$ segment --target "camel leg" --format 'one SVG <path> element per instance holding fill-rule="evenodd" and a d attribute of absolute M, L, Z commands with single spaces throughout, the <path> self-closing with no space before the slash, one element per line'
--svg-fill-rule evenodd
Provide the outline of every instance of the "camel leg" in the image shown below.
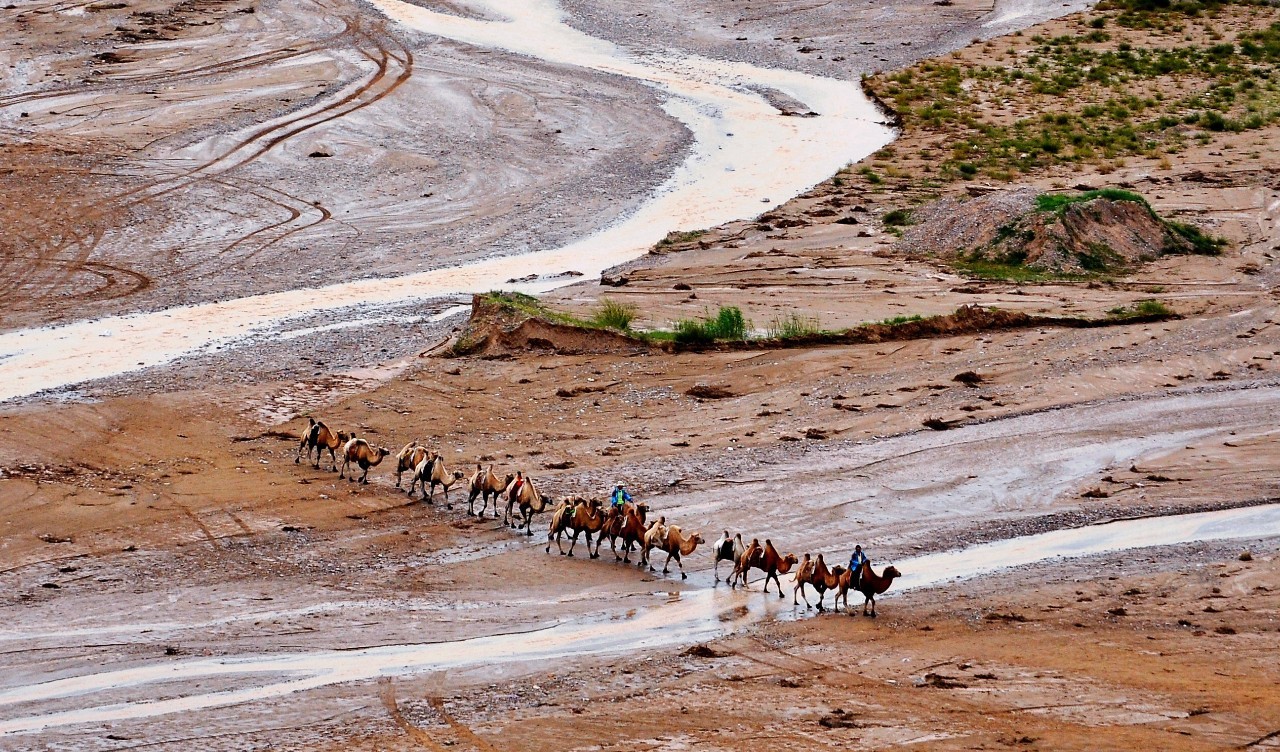
<path fill-rule="evenodd" d="M 442 486 L 444 494 L 446 505 L 446 509 L 452 510 L 452 505 L 449 499 L 449 486 Z"/>
<path fill-rule="evenodd" d="M 361 477 L 359 482 L 362 484 L 368 484 L 367 475 L 370 467 L 366 465 L 362 465 L 363 473 Z"/>
<path fill-rule="evenodd" d="M 781 588 L 780 580 L 776 571 L 772 575 L 775 583 L 778 595 L 780 599 L 784 597 L 783 592 Z"/>
<path fill-rule="evenodd" d="M 768 586 L 771 574 L 767 571 L 764 580 L 763 593 L 768 594 Z"/>
<path fill-rule="evenodd" d="M 825 612 L 825 608 L 823 603 L 825 596 L 825 589 L 821 589 L 823 590 L 819 590 L 819 601 L 818 608 L 819 612 Z"/>
<path fill-rule="evenodd" d="M 572 557 L 574 556 L 573 552 L 580 533 L 580 531 L 575 530 L 572 535 L 570 539 L 570 544 L 567 556 Z"/>
<path fill-rule="evenodd" d="M 344 462 L 341 469 L 339 471 L 339 478 L 343 480 L 345 471 L 348 465 L 348 461 L 344 459 Z"/>
<path fill-rule="evenodd" d="M 798 584 L 796 589 L 803 598 L 804 598 L 807 608 L 812 608 L 811 603 L 807 599 L 807 595 L 805 592 L 805 583 L 802 582 Z M 798 605 L 795 599 L 795 595 L 793 592 L 793 604 Z"/>
<path fill-rule="evenodd" d="M 673 552 L 668 552 L 668 557 L 664 563 L 664 569 L 661 571 L 664 575 L 668 574 L 670 561 L 672 560 Z"/>
<path fill-rule="evenodd" d="M 687 574 L 683 570 L 682 559 L 679 552 L 675 552 L 674 556 L 678 566 L 680 570 L 682 580 L 687 580 Z M 669 554 L 668 563 L 671 557 Z"/>

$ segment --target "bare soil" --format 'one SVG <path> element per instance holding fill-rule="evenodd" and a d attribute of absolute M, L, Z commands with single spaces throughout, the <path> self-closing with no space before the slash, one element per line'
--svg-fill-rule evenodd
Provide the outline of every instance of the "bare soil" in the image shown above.
<path fill-rule="evenodd" d="M 1031 284 L 966 279 L 933 260 L 900 258 L 877 216 L 904 203 L 897 189 L 828 182 L 769 217 L 722 227 L 611 274 L 626 284 L 581 283 L 546 297 L 551 306 L 588 317 L 605 296 L 634 305 L 644 328 L 736 304 L 761 329 L 794 312 L 833 330 L 902 316 L 951 314 L 970 303 L 1028 316 L 1105 318 L 1111 309 L 1157 298 L 1182 318 L 1099 328 L 1053 326 L 750 351 L 669 352 L 601 346 L 593 334 L 548 328 L 471 357 L 426 355 L 449 334 L 421 326 L 338 347 L 348 360 L 282 342 L 85 388 L 78 399 L 8 405 L 0 417 L 2 692 L 117 670 L 460 640 L 578 623 L 612 629 L 711 600 L 706 622 L 727 625 L 718 637 L 530 661 L 339 682 L 264 699 L 159 715 L 93 720 L 0 737 L 0 747 L 86 749 L 545 749 L 824 748 L 1265 749 L 1277 743 L 1275 646 L 1280 588 L 1276 538 L 1182 545 L 1055 562 L 881 598 L 878 617 L 823 615 L 758 592 L 732 593 L 713 582 L 705 548 L 686 559 L 689 581 L 587 556 L 562 557 L 492 521 L 467 517 L 460 487 L 428 506 L 396 489 L 391 457 L 361 487 L 293 459 L 307 414 L 395 449 L 414 439 L 439 447 L 452 471 L 482 463 L 529 473 L 549 495 L 602 494 L 619 481 L 670 521 L 712 540 L 724 529 L 773 540 L 782 551 L 825 553 L 834 563 L 860 542 L 879 566 L 911 556 L 1113 518 L 1222 508 L 1280 498 L 1277 188 L 1266 143 L 1270 129 L 1191 149 L 1167 170 L 1137 163 L 1106 175 L 1143 193 L 1162 214 L 1189 219 L 1230 241 L 1223 257 L 1165 257 L 1113 279 Z M 88 236 L 49 230 L 85 216 L 114 229 L 113 209 L 90 215 L 59 193 L 32 191 L 19 166 L 68 165 L 67 194 L 87 201 L 171 179 L 186 187 L 149 207 L 259 191 L 140 169 L 138 146 L 153 137 L 175 149 L 217 129 L 191 93 L 175 93 L 172 118 L 152 126 L 121 97 L 117 135 L 81 134 L 31 107 L 43 130 L 3 157 L 16 165 L 0 184 L 46 224 L 8 242 L 41 245 L 24 287 L 4 325 L 145 305 L 142 297 L 109 298 L 66 264 L 183 265 L 152 252 L 164 213 L 148 208 L 136 235 L 140 258 L 119 264 Z M 299 35 L 345 50 L 299 58 L 274 98 L 301 96 L 319 80 L 356 80 L 355 38 L 395 69 L 399 31 L 328 28 L 340 14 L 232 4 L 154 9 L 177 15 L 115 17 L 152 6 L 89 11 L 105 41 L 151 28 L 217 58 L 234 37 L 246 55 L 291 55 Z M 228 675 L 3 705 L 0 720 L 208 695 L 268 681 Z M 474 81 L 525 90 L 544 114 L 596 97 L 595 91 L 552 103 L 538 92 L 555 74 L 417 39 L 439 56 L 432 89 L 463 56 Z M 261 267 L 232 263 L 209 278 L 143 271 L 156 295 L 219 295 L 261 272 L 262 284 L 299 284 L 295 252 Z M 274 185 L 352 185 L 310 169 L 358 148 L 318 135 L 282 162 L 255 160 Z M 620 138 L 607 153 L 537 151 L 530 161 L 572 164 L 552 179 L 591 194 L 576 175 L 639 147 Z M 317 276 L 399 256 L 372 242 L 315 253 Z M 596 122 L 655 122 L 631 92 L 610 81 Z M 62 54 L 63 11 L 4 10 L 50 28 L 21 37 Z M 122 63 L 155 73 L 164 47 L 120 40 Z M 496 216 L 479 184 L 456 215 L 483 225 Z M 389 182 L 384 193 L 365 192 L 367 223 L 410 192 Z M 118 171 L 87 170 L 88 156 L 105 141 L 119 142 Z M 386 231 L 412 237 L 429 197 Z M 1076 177 L 1052 170 L 1019 179 L 1044 190 Z M 680 134 L 646 126 L 645 143 L 662 153 Z M 81 84 L 31 79 L 11 95 Z M 1076 18 L 1026 32 L 1050 35 Z M 550 213 L 540 205 L 503 221 Z M 335 158 L 301 156 L 332 146 Z"/>

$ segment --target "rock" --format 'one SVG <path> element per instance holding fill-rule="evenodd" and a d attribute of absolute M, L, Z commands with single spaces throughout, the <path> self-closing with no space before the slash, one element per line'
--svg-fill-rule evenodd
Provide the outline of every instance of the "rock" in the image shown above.
<path fill-rule="evenodd" d="M 806 428 L 805 435 L 805 439 L 816 440 L 823 440 L 828 438 L 828 432 L 824 429 L 814 427 Z"/>
<path fill-rule="evenodd" d="M 600 283 L 602 286 L 619 287 L 627 285 L 631 280 L 625 275 L 619 275 L 615 277 L 612 277 L 602 274 L 600 279 Z"/>
<path fill-rule="evenodd" d="M 952 380 L 969 386 L 975 386 L 983 382 L 985 378 L 979 374 L 973 371 L 966 371 L 955 375 Z"/>
<path fill-rule="evenodd" d="M 736 397 L 737 395 L 725 386 L 699 383 L 686 390 L 685 394 L 689 396 L 701 399 L 722 399 Z"/>
<path fill-rule="evenodd" d="M 1107 613 L 1113 616 L 1127 616 L 1127 610 L 1123 607 L 1113 607 L 1115 608 L 1108 609 Z"/>
<path fill-rule="evenodd" d="M 1244 562 L 1248 562 L 1253 560 L 1252 553 L 1248 550 L 1244 550 L 1238 555 L 1238 560 Z"/>
<path fill-rule="evenodd" d="M 328 152 L 318 150 L 312 152 L 308 154 L 309 157 L 314 158 L 329 158 L 333 156 L 333 154 Z"/>
<path fill-rule="evenodd" d="M 574 465 L 577 464 L 570 460 L 564 460 L 566 461 L 548 462 L 543 464 L 543 468 L 551 470 L 560 470 L 569 469 L 576 466 Z"/>
<path fill-rule="evenodd" d="M 935 673 L 927 673 L 917 686 L 925 687 L 946 689 L 959 688 L 965 688 L 969 685 L 956 680 L 957 678 Z"/>
<path fill-rule="evenodd" d="M 681 291 L 689 291 L 692 289 L 690 285 L 686 283 L 680 282 L 681 283 L 676 283 L 673 287 L 674 290 Z"/>
<path fill-rule="evenodd" d="M 936 417 L 931 417 L 922 421 L 922 425 L 933 430 L 942 431 L 954 427 L 955 423 L 951 421 L 947 421 Z"/>
<path fill-rule="evenodd" d="M 1082 498 L 1109 498 L 1110 494 L 1100 488 L 1096 487 L 1091 489 L 1090 489 L 1081 494 Z"/>

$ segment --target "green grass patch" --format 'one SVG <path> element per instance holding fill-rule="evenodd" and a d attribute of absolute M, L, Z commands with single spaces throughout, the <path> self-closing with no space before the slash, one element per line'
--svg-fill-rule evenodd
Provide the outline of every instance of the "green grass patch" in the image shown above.
<path fill-rule="evenodd" d="M 963 276 L 986 280 L 1026 283 L 1077 280 L 1086 278 L 1079 275 L 1059 274 L 1025 266 L 1019 263 L 1005 263 L 982 260 L 958 260 L 953 263 L 953 268 Z"/>
<path fill-rule="evenodd" d="M 1138 194 L 1130 191 L 1113 188 L 1104 188 L 1071 194 L 1067 193 L 1043 194 L 1036 197 L 1035 209 L 1042 212 L 1060 214 L 1072 205 L 1086 202 L 1101 198 L 1113 201 L 1127 201 L 1139 203 L 1150 211 L 1150 207 L 1145 198 Z"/>
<path fill-rule="evenodd" d="M 600 327 L 622 331 L 630 331 L 630 326 L 636 315 L 637 310 L 635 306 L 618 302 L 604 297 L 600 302 L 595 314 L 592 319 L 593 323 Z"/>
<path fill-rule="evenodd" d="M 1195 226 L 1178 222 L 1165 220 L 1166 226 L 1174 233 L 1191 243 L 1194 254 L 1214 256 L 1220 255 L 1227 242 L 1224 238 L 1209 236 Z M 1166 249 L 1166 252 L 1174 252 L 1176 249 Z"/>
<path fill-rule="evenodd" d="M 750 326 L 737 306 L 722 306 L 714 316 L 708 313 L 699 319 L 685 319 L 674 322 L 672 339 L 679 344 L 709 344 L 719 340 L 739 341 L 746 339 Z"/>
<path fill-rule="evenodd" d="M 768 337 L 775 339 L 789 339 L 816 335 L 822 333 L 819 319 L 815 317 L 805 317 L 793 312 L 785 316 L 775 317 L 770 323 L 767 329 Z"/>
<path fill-rule="evenodd" d="M 671 231 L 662 239 L 656 245 L 660 247 L 665 247 L 684 244 L 694 241 L 706 234 L 708 230 L 702 229 L 703 230 L 681 231 Z"/>
<path fill-rule="evenodd" d="M 1173 315 L 1174 311 L 1159 301 L 1151 299 L 1136 302 L 1133 306 L 1118 306 L 1108 311 L 1108 317 L 1116 319 L 1156 316 L 1166 316 Z"/>
<path fill-rule="evenodd" d="M 884 319 L 875 323 L 879 325 L 890 326 L 897 326 L 913 322 L 925 320 L 922 315 L 900 315 L 893 317 Z"/>

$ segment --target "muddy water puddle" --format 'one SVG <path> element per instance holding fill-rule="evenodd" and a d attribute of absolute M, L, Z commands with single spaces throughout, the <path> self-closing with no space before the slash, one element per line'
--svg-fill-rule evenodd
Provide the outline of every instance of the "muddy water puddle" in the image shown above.
<path fill-rule="evenodd" d="M 703 571 L 689 581 L 698 589 L 653 592 L 628 607 L 574 620 L 535 625 L 523 631 L 435 643 L 386 645 L 347 650 L 326 650 L 152 663 L 13 687 L 0 691 L 0 707 L 14 711 L 0 722 L 0 734 L 27 734 L 51 727 L 123 721 L 266 700 L 329 685 L 401 675 L 439 672 L 488 678 L 526 671 L 552 661 L 675 647 L 717 638 L 765 620 L 790 619 L 803 613 L 784 599 L 711 587 Z M 925 588 L 1006 568 L 1050 560 L 1080 557 L 1138 548 L 1188 543 L 1280 536 L 1280 503 L 1204 513 L 1121 521 L 1006 540 L 895 562 L 904 575 L 895 590 Z M 59 709 L 32 713 L 33 709 L 56 702 Z M 66 708 L 83 700 L 86 707 Z"/>

